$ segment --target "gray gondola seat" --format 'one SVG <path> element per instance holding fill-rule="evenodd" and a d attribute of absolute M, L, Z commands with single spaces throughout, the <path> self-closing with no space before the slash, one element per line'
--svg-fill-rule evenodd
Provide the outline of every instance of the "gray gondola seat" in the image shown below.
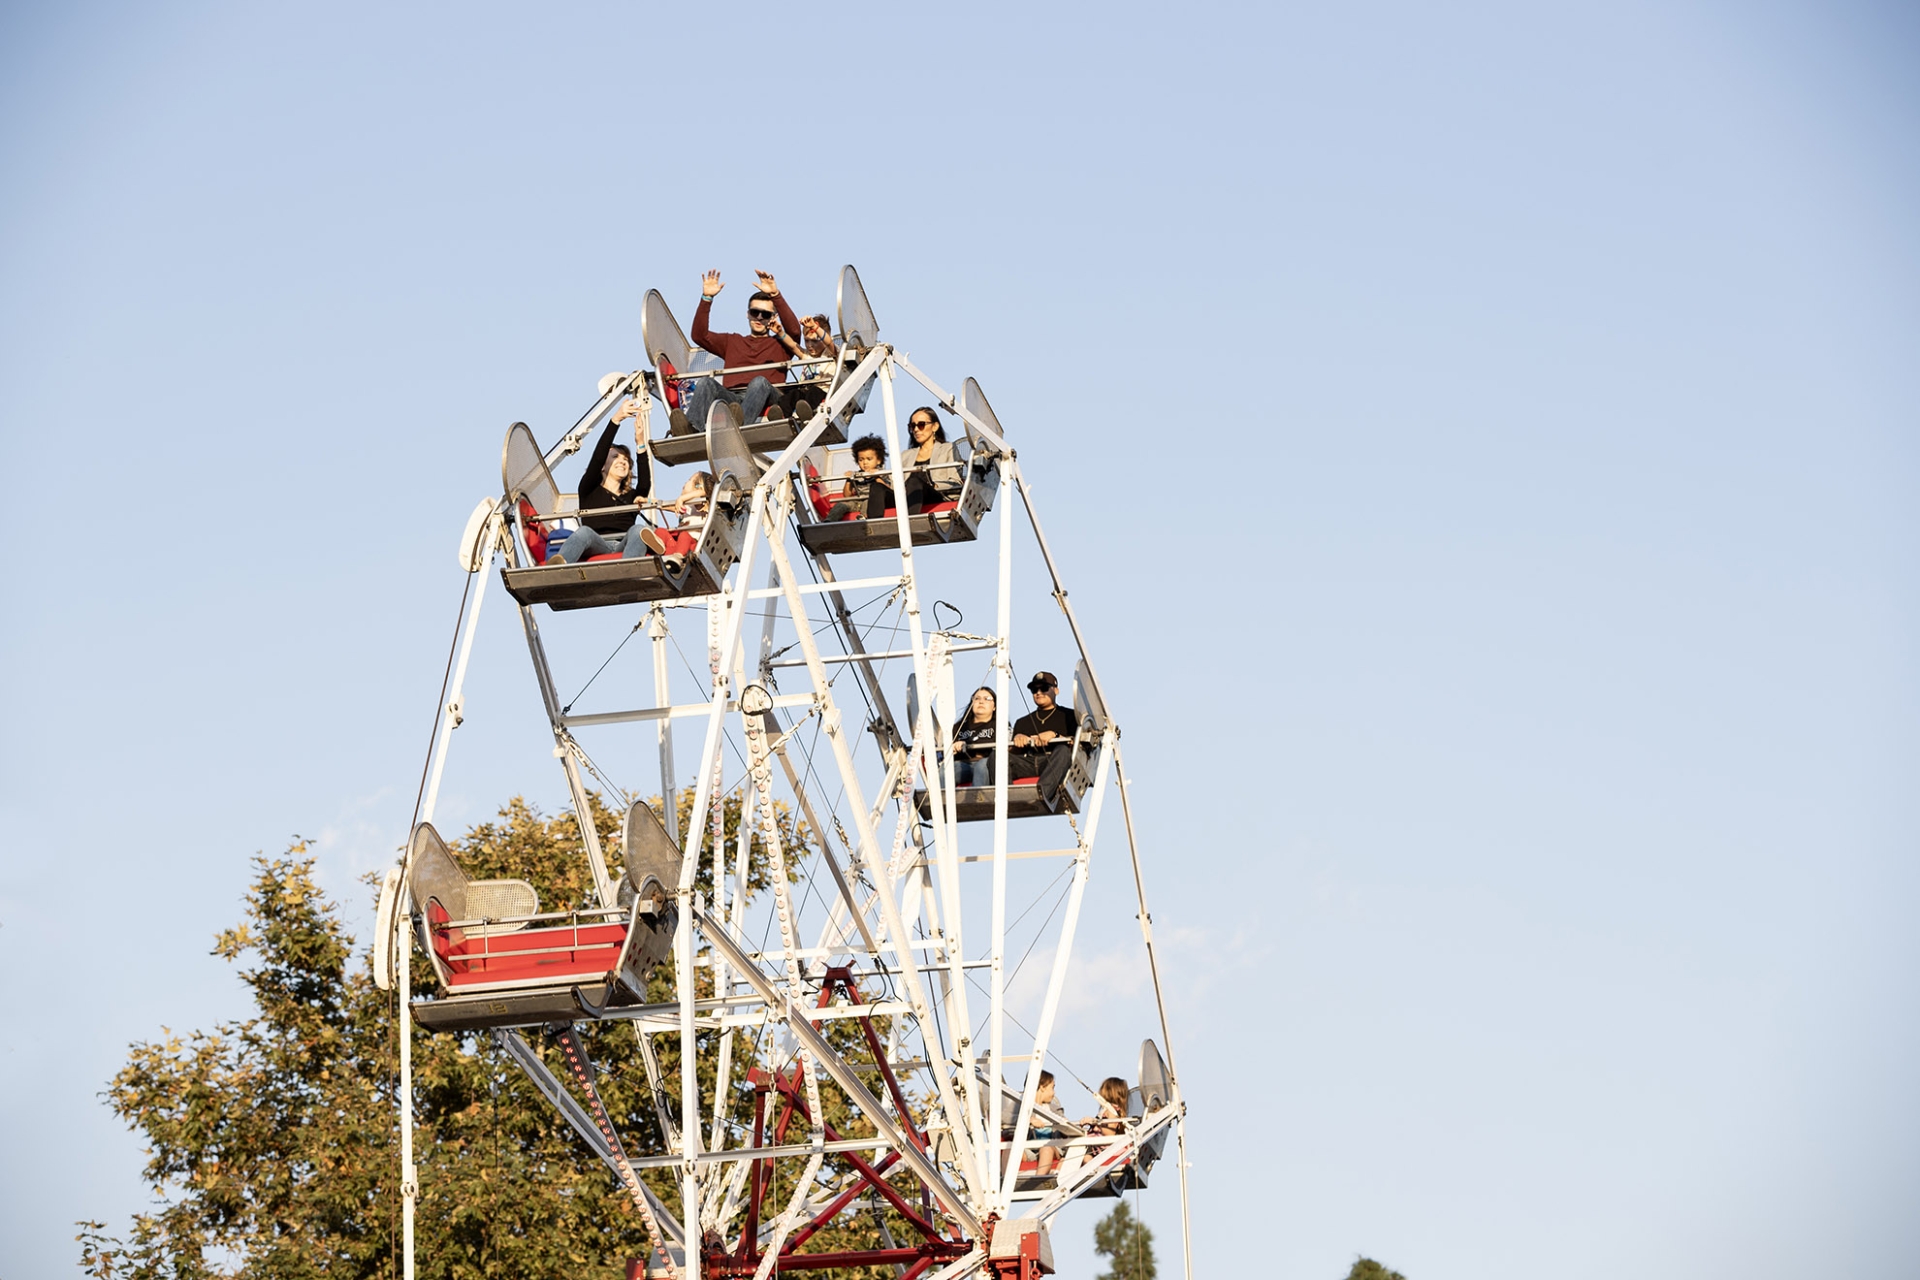
<path fill-rule="evenodd" d="M 1105 709 L 1094 688 L 1084 660 L 1076 664 L 1075 677 L 1068 705 L 1078 708 L 1078 726 L 1070 748 L 1072 760 L 1052 805 L 1041 796 L 1038 774 L 1011 778 L 1008 788 L 1008 818 L 1036 817 L 1059 813 L 1077 813 L 1094 777 L 1099 740 L 1108 723 Z M 955 787 L 955 821 L 992 821 L 994 814 L 996 788 L 991 783 Z M 915 791 L 915 803 L 922 817 L 932 815 L 927 789 Z"/>
<path fill-rule="evenodd" d="M 1129 1091 L 1128 1120 L 1136 1123 L 1144 1117 L 1158 1111 L 1171 1102 L 1170 1075 L 1155 1042 L 1150 1038 L 1142 1041 L 1139 1059 L 1138 1083 Z M 1164 1152 L 1170 1129 L 1163 1126 L 1143 1143 L 1132 1159 L 1119 1169 L 1106 1183 L 1113 1194 L 1147 1187 L 1150 1171 Z"/>
<path fill-rule="evenodd" d="M 701 355 L 693 348 L 658 290 L 650 290 L 644 299 L 642 315 L 643 339 L 654 366 L 652 391 L 670 410 L 687 408 L 698 375 L 716 374 L 717 368 L 700 369 Z M 708 440 L 697 431 L 688 434 L 660 436 L 647 442 L 652 458 L 667 467 L 702 463 L 709 459 Z M 807 423 L 779 416 L 744 425 L 742 432 L 746 445 L 755 452 L 777 453 L 791 443 Z M 818 439 L 820 444 L 835 444 L 845 440 L 838 423 L 826 423 Z"/>
<path fill-rule="evenodd" d="M 509 430 L 503 452 L 503 477 L 513 531 L 511 564 L 501 570 L 507 591 L 522 605 L 544 604 L 562 610 L 646 602 L 718 593 L 742 545 L 747 514 L 745 496 L 754 481 L 724 474 L 695 547 L 675 563 L 655 556 L 598 555 L 573 564 L 545 565 L 546 557 L 556 544 L 551 521 L 574 510 L 572 496 L 560 493 L 527 426 L 518 422 Z M 729 446 L 702 441 L 702 451 L 729 454 Z M 736 444 L 730 452 L 743 453 Z"/>
<path fill-rule="evenodd" d="M 813 554 L 844 554 L 899 548 L 897 511 L 891 507 L 882 518 L 848 517 L 834 522 L 826 517 L 854 467 L 851 448 L 828 450 L 802 464 L 809 502 L 800 505 L 799 536 L 803 545 Z M 952 501 L 932 504 L 907 519 L 913 546 L 975 541 L 985 516 L 992 510 L 1000 482 L 999 452 L 992 442 L 963 417 L 965 441 L 956 441 L 956 458 L 961 457 L 961 489 Z M 985 422 L 1004 440 L 1004 432 L 974 378 L 966 379 L 958 404 Z"/>
<path fill-rule="evenodd" d="M 415 830 L 409 855 L 408 882 L 416 930 L 437 977 L 437 995 L 412 1001 L 414 1021 L 431 1030 L 460 1030 L 570 1022 L 644 1001 L 647 973 L 668 954 L 677 917 L 670 894 L 649 892 L 665 869 L 677 885 L 677 868 L 668 868 L 657 844 L 672 848 L 662 832 L 658 843 L 629 837 L 623 883 L 640 887 L 622 906 L 541 914 L 532 886 L 523 881 L 469 881 L 434 828 L 423 822 Z M 491 916 L 501 905 L 523 908 L 510 917 Z M 630 812 L 628 831 L 645 824 Z"/>
<path fill-rule="evenodd" d="M 1058 1170 L 1042 1177 L 1038 1174 L 1038 1147 L 1027 1147 L 1022 1151 L 1020 1169 L 1015 1184 L 1015 1191 L 1028 1191 L 1056 1186 L 1056 1177 L 1064 1176 L 1067 1169 L 1078 1166 L 1085 1148 L 1068 1147 Z M 1030 1128 L 1036 1135 L 1034 1140 L 1046 1145 L 1086 1137 L 1086 1130 L 1069 1120 L 1063 1111 L 1035 1103 Z M 1013 1143 L 1021 1095 L 1020 1090 L 1008 1082 L 1003 1082 L 999 1092 L 998 1121 L 1001 1143 Z M 987 1107 L 992 1085 L 987 1072 L 976 1066 L 975 1075 L 980 1087 L 982 1105 Z M 1002 1145 L 999 1167 L 1003 1175 L 1012 1149 L 1009 1145 Z M 1040 1130 L 1052 1130 L 1052 1139 L 1040 1139 L 1037 1135 Z"/>
<path fill-rule="evenodd" d="M 1163 1126 L 1126 1158 L 1116 1162 L 1110 1145 L 1068 1146 L 1055 1175 L 1045 1179 L 1037 1178 L 1037 1158 L 1031 1155 L 1023 1159 L 1021 1177 L 1016 1184 L 1016 1190 L 1036 1189 L 1079 1182 L 1089 1161 L 1112 1166 L 1095 1178 L 1078 1193 L 1080 1198 L 1116 1198 L 1126 1191 L 1147 1188 L 1149 1173 L 1165 1150 L 1169 1129 Z M 1171 1100 L 1168 1071 L 1153 1039 L 1142 1041 L 1139 1060 L 1139 1084 L 1130 1089 L 1126 1129 L 1135 1130 L 1144 1117 L 1161 1109 Z M 1071 1133 L 1076 1137 L 1085 1132 L 1074 1126 Z"/>

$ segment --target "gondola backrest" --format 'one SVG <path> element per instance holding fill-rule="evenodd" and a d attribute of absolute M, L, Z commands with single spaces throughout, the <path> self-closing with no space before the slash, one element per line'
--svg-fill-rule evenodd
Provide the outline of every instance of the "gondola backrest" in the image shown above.
<path fill-rule="evenodd" d="M 1139 1085 L 1131 1092 L 1129 1114 L 1136 1117 L 1155 1111 L 1171 1102 L 1169 1073 L 1154 1041 L 1148 1038 L 1142 1042 L 1139 1063 Z M 1163 1151 L 1168 1130 L 1163 1127 L 1143 1144 L 1137 1157 L 1137 1163 L 1142 1173 L 1151 1168 Z"/>
<path fill-rule="evenodd" d="M 731 406 L 716 402 L 710 410 L 707 426 L 708 452 L 715 481 L 723 481 L 730 477 L 743 495 L 750 493 L 759 479 L 759 470 L 739 428 L 732 422 Z"/>
<path fill-rule="evenodd" d="M 857 272 L 853 266 L 847 265 L 842 269 L 839 285 L 837 307 L 841 336 L 845 342 L 862 347 L 872 347 L 879 342 L 879 328 Z"/>
<path fill-rule="evenodd" d="M 447 980 L 448 974 L 440 948 L 436 946 L 430 915 L 441 912 L 440 920 L 463 920 L 468 918 L 467 878 L 430 822 L 422 822 L 416 826 L 409 843 L 406 882 L 412 906 L 420 925 L 420 940 L 423 950 L 430 956 L 442 983 Z"/>
<path fill-rule="evenodd" d="M 657 879 L 670 895 L 677 892 L 683 856 L 672 840 L 656 812 L 644 800 L 635 800 L 629 809 L 624 823 L 623 860 L 626 882 L 637 891 L 649 877 Z"/>
<path fill-rule="evenodd" d="M 515 542 L 528 563 L 539 564 L 544 557 L 543 541 L 550 531 L 543 523 L 533 519 L 527 512 L 550 514 L 559 510 L 561 496 L 539 448 L 526 424 L 517 422 L 507 431 L 502 460 L 503 490 L 509 500 L 511 517 L 518 535 Z M 543 524 L 538 530 L 531 524 Z"/>
<path fill-rule="evenodd" d="M 1109 723 L 1105 706 L 1093 682 L 1086 660 L 1080 659 L 1075 668 L 1072 705 L 1085 732 L 1084 736 L 1090 746 Z"/>
<path fill-rule="evenodd" d="M 643 340 L 648 356 L 663 374 L 667 373 L 662 361 L 673 366 L 676 371 L 684 373 L 691 369 L 692 347 L 659 290 L 653 289 L 644 296 L 642 315 Z"/>
<path fill-rule="evenodd" d="M 963 385 L 958 402 L 964 410 L 983 421 L 1004 441 L 1006 434 L 976 380 L 969 376 Z M 997 451 L 994 445 L 969 422 L 962 418 L 968 441 L 976 455 L 991 455 Z"/>

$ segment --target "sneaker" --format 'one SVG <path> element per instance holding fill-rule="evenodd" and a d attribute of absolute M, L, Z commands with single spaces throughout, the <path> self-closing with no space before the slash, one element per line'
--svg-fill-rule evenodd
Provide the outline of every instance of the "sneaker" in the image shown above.
<path fill-rule="evenodd" d="M 641 529 L 640 536 L 641 540 L 646 547 L 655 554 L 665 556 L 665 543 L 657 531 L 651 528 Z"/>
<path fill-rule="evenodd" d="M 679 574 L 684 567 L 686 562 L 686 555 L 682 553 L 671 554 L 662 557 L 663 564 L 670 573 Z"/>
<path fill-rule="evenodd" d="M 554 551 L 548 555 L 543 563 L 549 567 L 563 565 L 567 563 L 563 558 L 559 551 Z"/>
<path fill-rule="evenodd" d="M 802 401 L 796 405 L 791 416 L 796 423 L 804 424 L 810 421 L 814 413 L 814 407 L 810 402 Z"/>
<path fill-rule="evenodd" d="M 696 430 L 685 412 L 677 407 L 670 411 L 669 418 L 669 436 L 682 436 L 694 434 Z"/>

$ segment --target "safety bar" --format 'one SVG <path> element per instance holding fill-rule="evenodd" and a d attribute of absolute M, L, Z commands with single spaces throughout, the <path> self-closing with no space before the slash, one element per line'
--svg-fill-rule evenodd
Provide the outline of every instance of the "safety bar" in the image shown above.
<path fill-rule="evenodd" d="M 838 363 L 838 357 L 832 356 L 816 357 L 796 357 L 791 360 L 744 366 L 728 366 L 717 369 L 676 371 L 667 379 L 676 382 L 687 382 L 702 378 L 723 377 L 734 373 L 760 372 L 778 369 L 785 370 L 804 365 L 833 365 Z"/>
<path fill-rule="evenodd" d="M 625 908 L 583 908 L 577 910 L 502 917 L 486 917 L 464 920 L 452 920 L 435 924 L 431 927 L 438 929 L 462 928 L 512 923 L 529 923 L 542 920 L 572 919 L 591 916 L 624 918 L 629 914 Z"/>

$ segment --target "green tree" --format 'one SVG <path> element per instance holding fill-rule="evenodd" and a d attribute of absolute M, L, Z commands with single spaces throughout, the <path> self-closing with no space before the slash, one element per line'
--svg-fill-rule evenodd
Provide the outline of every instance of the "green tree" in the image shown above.
<path fill-rule="evenodd" d="M 206 1031 L 135 1044 L 105 1096 L 114 1112 L 147 1140 L 145 1177 L 157 1200 L 119 1239 L 97 1221 L 81 1224 L 82 1267 L 101 1280 L 295 1280 L 398 1275 L 397 993 L 375 989 L 365 958 L 315 884 L 305 844 L 295 844 L 283 858 L 257 858 L 242 925 L 218 935 L 213 953 L 238 964 L 254 1004 L 253 1017 Z M 647 1248 L 643 1225 L 619 1186 L 518 1070 L 484 1035 L 418 1034 L 414 1043 L 418 1272 L 430 1280 L 532 1275 L 617 1276 Z M 470 877 L 516 876 L 534 883 L 546 911 L 587 901 L 592 890 L 573 813 L 545 817 L 518 798 L 453 846 Z M 629 1023 L 581 1028 L 601 1072 L 601 1094 L 630 1148 L 659 1147 L 658 1124 Z M 869 1217 L 821 1232 L 810 1247 L 870 1245 L 880 1229 Z M 752 1090 L 739 1082 L 753 1046 L 743 1031 L 735 1046 L 736 1117 L 751 1116 Z M 822 1090 L 842 1132 L 871 1132 L 836 1091 Z M 656 1037 L 666 1085 L 677 1096 L 679 1047 L 675 1037 Z M 782 839 L 797 866 L 808 847 L 789 813 L 779 812 Z M 711 1089 L 719 1033 L 708 1032 L 696 1045 L 706 1089 Z M 671 964 L 654 971 L 648 997 L 673 999 Z M 779 1161 L 774 1185 L 782 1203 L 800 1164 Z M 670 1204 L 679 1196 L 665 1170 L 642 1174 Z M 756 838 L 749 847 L 755 883 L 765 884 L 767 859 Z M 594 802 L 593 816 L 608 839 L 621 817 Z M 564 1079 L 556 1054 L 540 1035 L 525 1036 Z M 430 967 L 415 962 L 416 995 L 432 990 Z M 728 836 L 738 827 L 736 800 L 724 810 Z M 702 861 L 702 888 L 710 878 L 710 851 Z"/>
<path fill-rule="evenodd" d="M 1362 1256 L 1357 1259 L 1351 1268 L 1347 1280 L 1407 1280 L 1400 1272 L 1391 1269 L 1373 1259 Z"/>
<path fill-rule="evenodd" d="M 1126 1202 L 1122 1199 L 1112 1211 L 1096 1224 L 1094 1235 L 1096 1253 L 1111 1260 L 1107 1270 L 1100 1274 L 1099 1280 L 1155 1280 L 1156 1266 L 1152 1245 L 1153 1233 L 1145 1224 L 1133 1216 Z"/>

